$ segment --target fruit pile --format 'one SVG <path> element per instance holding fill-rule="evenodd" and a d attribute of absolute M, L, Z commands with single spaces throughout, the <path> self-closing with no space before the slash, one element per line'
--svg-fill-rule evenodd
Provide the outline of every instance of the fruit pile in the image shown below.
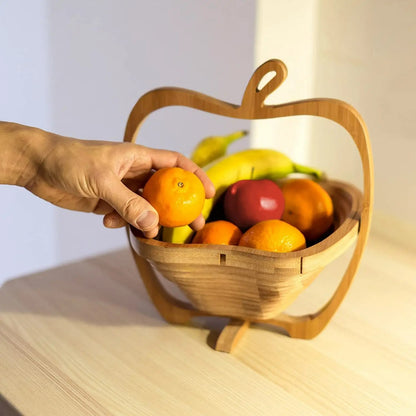
<path fill-rule="evenodd" d="M 246 131 L 239 131 L 227 136 L 207 137 L 198 144 L 191 157 L 196 163 L 204 169 L 216 188 L 215 198 L 204 200 L 204 189 L 195 175 L 174 168 L 156 175 L 156 184 L 146 184 L 153 194 L 164 195 L 171 205 L 158 208 L 156 201 L 150 201 L 158 211 L 161 219 L 163 241 L 172 243 L 219 244 L 238 245 L 276 252 L 286 252 L 298 250 L 314 244 L 330 232 L 333 224 L 333 204 L 330 196 L 316 180 L 322 177 L 322 171 L 297 164 L 280 152 L 269 149 L 249 149 L 226 155 L 229 144 L 245 135 Z M 194 220 L 201 211 L 206 221 L 204 228 L 195 233 L 187 224 Z M 310 177 L 290 178 L 292 173 L 301 173 Z M 166 213 L 167 221 L 161 213 Z M 146 186 L 144 196 L 151 200 L 146 194 Z M 187 214 L 192 211 L 192 218 Z M 160 191 L 164 185 L 167 189 Z M 168 191 L 170 198 L 166 197 Z"/>
<path fill-rule="evenodd" d="M 192 243 L 237 245 L 277 252 L 286 252 L 299 250 L 313 244 L 318 241 L 330 231 L 333 223 L 333 206 L 331 198 L 322 186 L 310 179 L 302 178 L 297 178 L 281 182 L 280 186 L 275 182 L 269 179 L 254 180 L 250 179 L 238 181 L 228 187 L 223 196 L 216 204 L 217 208 L 207 220 L 205 227 L 196 233 L 192 239 Z"/>

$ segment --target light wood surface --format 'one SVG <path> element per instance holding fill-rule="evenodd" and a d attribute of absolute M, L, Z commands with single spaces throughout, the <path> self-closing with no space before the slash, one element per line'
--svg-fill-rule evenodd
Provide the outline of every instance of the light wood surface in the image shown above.
<path fill-rule="evenodd" d="M 215 248 L 191 249 L 185 245 L 170 245 L 146 239 L 137 244 L 134 238 L 129 239 L 137 265 L 152 300 L 161 314 L 169 322 L 184 323 L 199 315 L 217 315 L 237 318 L 241 321 L 262 322 L 284 328 L 291 337 L 310 339 L 319 334 L 332 318 L 348 291 L 358 268 L 370 229 L 373 201 L 373 166 L 371 146 L 366 126 L 358 111 L 347 103 L 336 99 L 327 98 L 311 99 L 275 105 L 265 105 L 265 99 L 286 79 L 287 69 L 284 63 L 278 59 L 270 59 L 257 68 L 248 82 L 239 105 L 228 103 L 196 91 L 173 87 L 158 88 L 142 95 L 132 109 L 125 130 L 124 141 L 135 142 L 141 126 L 150 113 L 168 106 L 183 106 L 222 116 L 244 119 L 265 119 L 306 115 L 326 118 L 340 125 L 349 133 L 357 148 L 361 159 L 363 172 L 363 195 L 358 204 L 352 193 L 353 204 L 358 206 L 346 215 L 347 224 L 343 224 L 329 237 L 316 246 L 315 256 L 309 256 L 309 252 L 313 247 L 292 253 L 280 253 L 271 271 L 265 256 L 258 250 L 249 251 L 242 247 L 232 247 L 233 254 Z M 346 235 L 340 232 L 355 220 L 358 234 L 354 252 L 341 280 L 330 299 L 321 307 L 302 316 L 292 316 L 284 312 L 302 290 L 310 284 L 331 259 L 342 253 Z M 192 306 L 185 305 L 165 293 L 159 283 L 155 270 L 165 278 L 175 282 L 188 296 Z M 232 350 L 234 332 L 239 339 L 243 331 L 234 331 L 232 327 L 222 339 L 220 350 Z M 264 86 L 260 84 L 266 75 L 272 76 Z M 240 261 L 232 263 L 233 255 Z M 225 346 L 226 339 L 230 345 Z"/>
<path fill-rule="evenodd" d="M 232 354 L 219 353 L 213 349 L 218 334 L 227 321 L 221 318 L 198 318 L 189 326 L 168 324 L 158 313 L 146 292 L 128 249 L 6 282 L 0 290 L 0 393 L 3 398 L 3 408 L 14 408 L 26 416 L 139 415 L 273 415 L 412 416 L 416 414 L 416 310 L 414 303 L 416 292 L 416 262 L 414 253 L 371 234 L 357 277 L 340 309 L 323 332 L 312 340 L 294 339 L 252 323 Z M 340 275 L 352 254 L 350 249 L 306 289 L 291 308 L 291 313 L 301 313 L 324 303 L 339 283 Z M 175 287 L 167 286 L 167 290 L 174 291 Z"/>

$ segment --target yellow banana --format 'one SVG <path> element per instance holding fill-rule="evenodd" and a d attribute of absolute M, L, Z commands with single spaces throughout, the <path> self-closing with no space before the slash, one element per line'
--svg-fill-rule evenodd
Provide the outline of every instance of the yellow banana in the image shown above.
<path fill-rule="evenodd" d="M 241 138 L 248 134 L 248 132 L 244 130 L 240 130 L 225 136 L 213 136 L 207 137 L 200 141 L 195 148 L 192 153 L 191 158 L 198 166 L 203 167 L 215 160 L 225 155 L 229 145 L 236 140 Z"/>
<path fill-rule="evenodd" d="M 179 244 L 183 244 L 190 243 L 192 239 L 193 235 L 193 230 L 187 225 L 183 226 L 177 227 L 170 228 L 172 227 L 163 227 L 162 232 L 162 241 L 167 242 Z"/>
<path fill-rule="evenodd" d="M 289 157 L 282 153 L 271 149 L 247 149 L 221 158 L 204 167 L 205 171 L 215 186 L 216 193 L 214 198 L 205 200 L 202 214 L 206 220 L 210 214 L 214 204 L 230 185 L 240 180 L 247 179 L 261 179 L 266 178 L 277 179 L 285 177 L 292 173 L 303 173 L 312 175 L 318 178 L 322 177 L 323 173 L 319 170 L 294 163 Z M 188 226 L 182 226 L 184 227 L 164 228 L 163 233 L 163 241 L 175 243 L 188 243 L 192 235 L 192 229 Z"/>

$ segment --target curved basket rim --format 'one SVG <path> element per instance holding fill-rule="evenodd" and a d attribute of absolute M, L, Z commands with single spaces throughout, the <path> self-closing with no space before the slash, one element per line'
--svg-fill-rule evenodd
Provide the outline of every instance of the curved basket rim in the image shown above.
<path fill-rule="evenodd" d="M 160 241 L 134 235 L 130 227 L 128 227 L 128 232 L 130 244 L 133 250 L 143 257 L 151 261 L 164 262 L 169 254 L 172 258 L 176 254 L 181 257 L 185 253 L 184 249 L 192 249 L 194 257 L 198 259 L 198 255 L 212 257 L 212 264 L 216 264 L 218 256 L 238 256 L 241 260 L 241 256 L 249 256 L 252 260 L 270 262 L 273 269 L 279 267 L 290 270 L 299 269 L 299 273 L 306 273 L 327 264 L 348 248 L 358 235 L 362 206 L 362 193 L 353 185 L 345 182 L 334 180 L 327 180 L 322 182 L 323 186 L 327 186 L 347 192 L 351 197 L 351 207 L 345 219 L 334 231 L 321 241 L 311 246 L 301 250 L 285 253 L 275 253 L 248 247 L 225 245 L 203 244 L 178 244 Z M 181 262 L 180 258 L 174 262 Z M 196 260 L 192 264 L 198 264 Z M 324 262 L 321 260 L 325 256 Z"/>

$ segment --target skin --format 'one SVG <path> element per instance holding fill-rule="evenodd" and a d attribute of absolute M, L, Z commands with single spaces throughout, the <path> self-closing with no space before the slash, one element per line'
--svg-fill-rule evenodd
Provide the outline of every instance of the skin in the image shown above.
<path fill-rule="evenodd" d="M 177 166 L 195 173 L 200 179 L 204 186 L 207 198 L 212 198 L 215 193 L 215 188 L 203 170 L 183 155 L 174 151 L 155 149 L 130 143 L 116 143 L 105 141 L 96 141 L 82 140 L 61 136 L 35 128 L 7 122 L 0 122 L 0 183 L 21 186 L 43 199 L 62 208 L 99 214 L 103 216 L 104 226 L 111 228 L 120 228 L 128 223 L 141 230 L 146 237 L 153 238 L 159 232 L 158 215 L 155 209 L 136 192 L 142 189 L 151 172 L 160 168 Z M 202 215 L 189 225 L 196 230 L 201 229 L 205 222 Z"/>

